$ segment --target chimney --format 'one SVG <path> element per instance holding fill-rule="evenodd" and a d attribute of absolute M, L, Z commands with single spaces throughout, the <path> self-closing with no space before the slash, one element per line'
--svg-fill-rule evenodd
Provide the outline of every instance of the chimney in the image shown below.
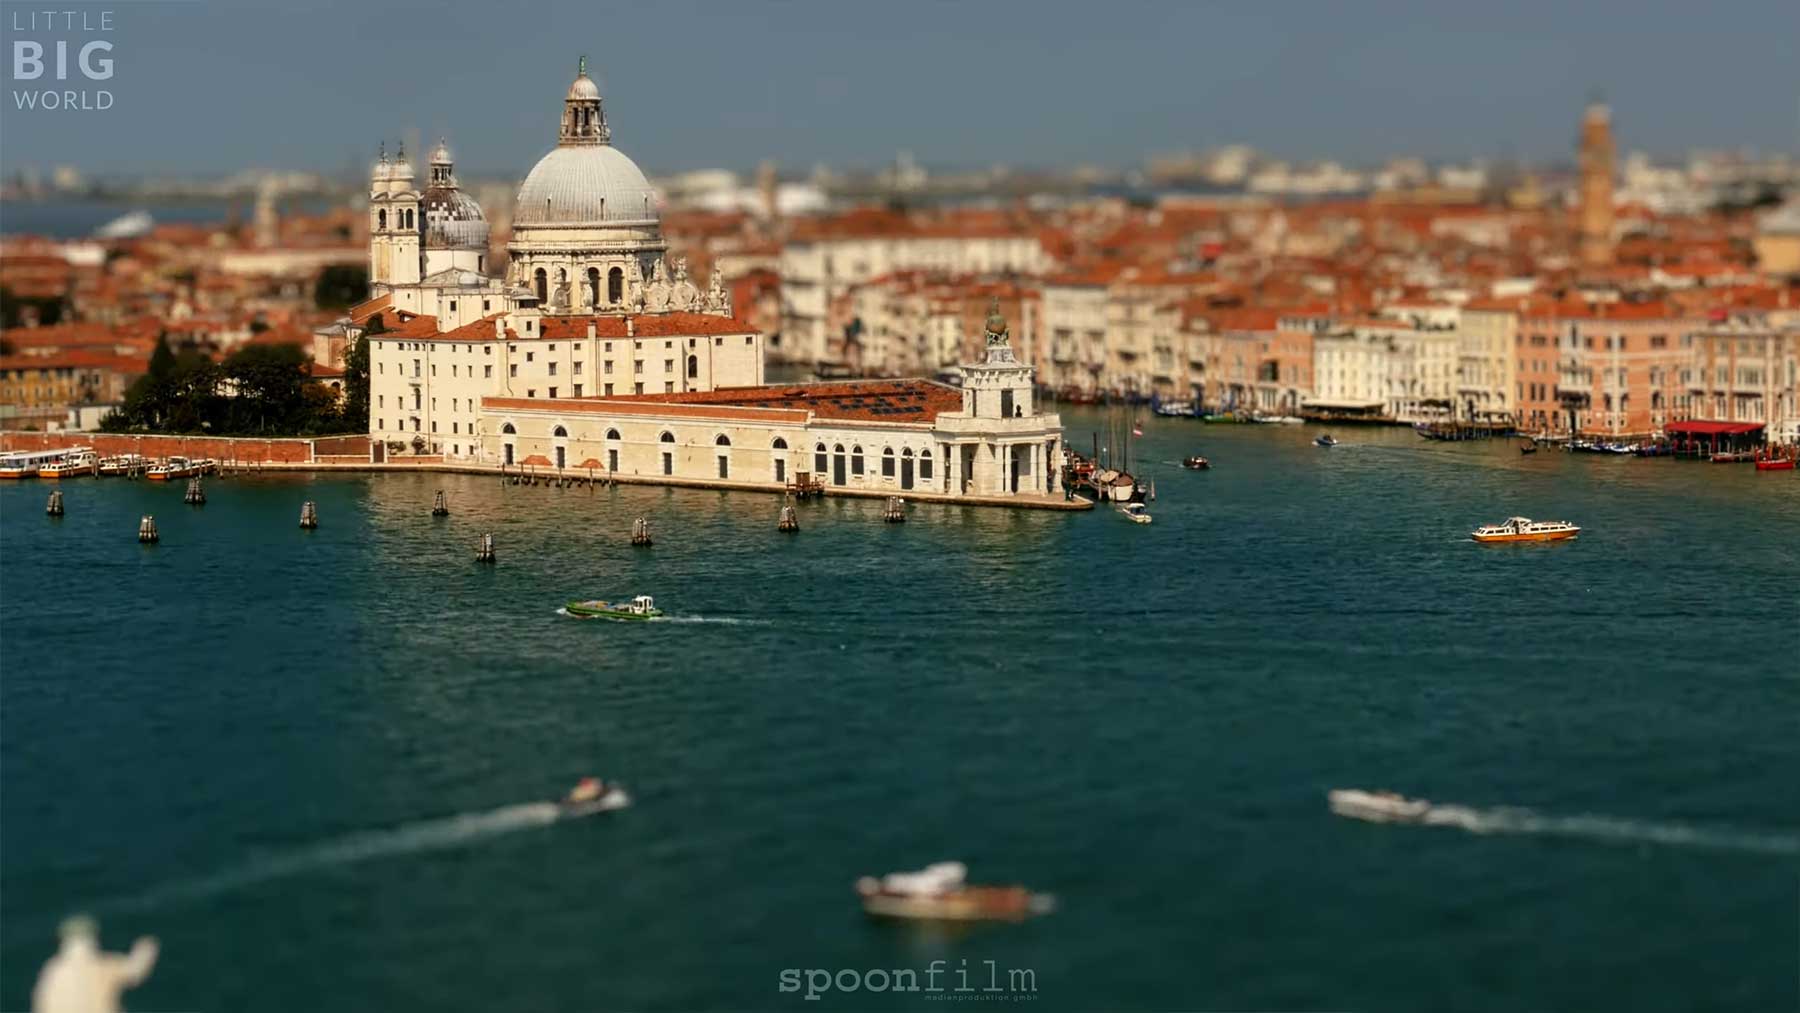
<path fill-rule="evenodd" d="M 627 315 L 625 319 L 627 334 L 628 337 L 635 337 L 634 317 Z"/>
<path fill-rule="evenodd" d="M 587 323 L 587 333 L 586 335 L 589 340 L 593 340 L 596 336 L 596 324 L 594 319 L 590 318 Z"/>
<path fill-rule="evenodd" d="M 505 337 L 505 325 L 503 317 L 496 317 L 495 321 L 496 329 L 496 338 L 503 340 Z"/>

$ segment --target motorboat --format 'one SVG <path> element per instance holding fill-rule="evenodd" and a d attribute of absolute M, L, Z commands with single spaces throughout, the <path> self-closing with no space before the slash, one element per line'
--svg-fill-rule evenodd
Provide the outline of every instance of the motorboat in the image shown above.
<path fill-rule="evenodd" d="M 1521 455 L 1527 455 L 1536 453 L 1539 448 L 1535 442 L 1528 442 L 1520 445 L 1518 449 Z"/>
<path fill-rule="evenodd" d="M 585 777 L 574 786 L 566 796 L 556 802 L 561 819 L 570 819 L 625 808 L 630 804 L 630 797 L 623 788 L 615 784 L 609 784 L 596 777 Z"/>
<path fill-rule="evenodd" d="M 1206 470 L 1210 469 L 1210 463 L 1207 458 L 1197 455 L 1193 455 L 1183 459 L 1183 467 L 1190 470 Z"/>
<path fill-rule="evenodd" d="M 1019 921 L 1054 910 L 1055 903 L 1052 895 L 1035 893 L 1022 886 L 983 886 L 966 884 L 967 867 L 959 862 L 940 862 L 919 871 L 892 873 L 879 878 L 865 875 L 854 884 L 866 914 L 877 917 L 940 921 Z"/>
<path fill-rule="evenodd" d="M 196 461 L 180 456 L 172 456 L 162 463 L 154 465 L 145 470 L 144 477 L 151 480 L 171 480 L 192 477 L 203 474 L 207 469 L 210 461 Z"/>
<path fill-rule="evenodd" d="M 1152 517 L 1147 511 L 1144 504 L 1140 502 L 1132 502 L 1117 511 L 1134 523 L 1141 524 L 1152 524 Z"/>
<path fill-rule="evenodd" d="M 646 621 L 664 618 L 664 613 L 655 607 L 652 596 L 640 595 L 632 598 L 629 602 L 611 603 L 601 600 L 569 601 L 565 608 L 570 615 L 585 618 L 599 618 L 626 621 Z"/>
<path fill-rule="evenodd" d="M 1314 439 L 1313 442 L 1316 446 L 1323 447 L 1333 447 L 1339 445 L 1339 441 L 1334 437 L 1329 434 L 1322 434 Z"/>
<path fill-rule="evenodd" d="M 1574 539 L 1582 529 L 1568 521 L 1536 521 L 1522 517 L 1512 517 L 1499 524 L 1483 525 L 1470 534 L 1479 543 L 1540 542 Z"/>
<path fill-rule="evenodd" d="M 40 466 L 37 476 L 49 479 L 95 474 L 97 466 L 97 455 L 90 449 L 71 451 L 60 459 Z"/>
<path fill-rule="evenodd" d="M 133 471 L 143 469 L 147 463 L 147 459 L 137 454 L 126 454 L 117 456 L 111 456 L 100 459 L 98 463 L 98 474 L 102 476 L 119 476 L 129 474 Z"/>
<path fill-rule="evenodd" d="M 1755 468 L 1759 471 L 1790 471 L 1796 469 L 1796 461 L 1794 456 L 1780 454 L 1771 449 L 1765 451 L 1757 456 L 1755 462 Z"/>
<path fill-rule="evenodd" d="M 1333 789 L 1328 794 L 1328 803 L 1332 812 L 1341 816 L 1373 822 L 1392 823 L 1421 823 L 1432 807 L 1430 802 L 1420 799 L 1411 799 L 1390 791 L 1367 791 L 1359 789 Z"/>
<path fill-rule="evenodd" d="M 1196 414 L 1195 406 L 1193 402 L 1186 400 L 1160 401 L 1154 405 L 1152 409 L 1155 414 L 1166 417 L 1190 417 Z"/>

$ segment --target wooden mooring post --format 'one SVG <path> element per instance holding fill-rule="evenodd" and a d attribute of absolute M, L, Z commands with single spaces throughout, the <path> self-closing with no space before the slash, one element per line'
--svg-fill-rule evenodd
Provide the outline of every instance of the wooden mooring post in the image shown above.
<path fill-rule="evenodd" d="M 449 515 L 445 493 L 441 490 L 436 492 L 434 505 L 431 512 L 433 517 L 444 517 Z"/>
<path fill-rule="evenodd" d="M 495 536 L 491 533 L 483 533 L 476 549 L 476 561 L 486 563 L 492 563 L 496 562 L 495 543 Z"/>
<path fill-rule="evenodd" d="M 653 542 L 650 522 L 645 518 L 640 517 L 635 520 L 633 524 L 631 541 L 634 546 L 651 546 Z"/>
<path fill-rule="evenodd" d="M 155 519 L 152 515 L 144 515 L 141 519 L 138 531 L 138 542 L 148 544 L 153 544 L 159 542 L 159 535 Z"/>
<path fill-rule="evenodd" d="M 61 489 L 50 491 L 46 508 L 47 515 L 53 517 L 64 517 L 64 503 Z"/>
<path fill-rule="evenodd" d="M 886 498 L 881 518 L 888 523 L 903 523 L 906 519 L 904 500 L 900 497 L 892 496 Z"/>
<path fill-rule="evenodd" d="M 305 501 L 302 507 L 299 524 L 302 529 L 312 530 L 319 526 L 315 501 Z"/>

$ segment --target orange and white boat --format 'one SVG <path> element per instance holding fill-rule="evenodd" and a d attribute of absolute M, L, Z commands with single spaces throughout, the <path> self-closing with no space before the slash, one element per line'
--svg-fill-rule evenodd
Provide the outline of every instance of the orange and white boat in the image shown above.
<path fill-rule="evenodd" d="M 1021 886 L 978 886 L 965 884 L 966 868 L 961 862 L 941 862 L 917 872 L 892 873 L 880 878 L 864 877 L 857 881 L 856 888 L 867 914 L 878 917 L 931 921 L 1018 921 L 1054 910 L 1055 902 L 1051 895 L 1034 893 Z"/>
<path fill-rule="evenodd" d="M 179 456 L 172 456 L 162 463 L 148 468 L 143 475 L 149 480 L 169 480 L 193 477 L 207 473 L 213 469 L 211 459 L 192 460 Z"/>
<path fill-rule="evenodd" d="M 1480 526 L 1470 536 L 1480 543 L 1541 542 L 1574 539 L 1582 529 L 1568 521 L 1536 521 L 1522 517 L 1513 517 L 1500 524 Z"/>
<path fill-rule="evenodd" d="M 87 449 L 71 451 L 61 458 L 38 467 L 38 476 L 47 479 L 55 479 L 95 474 L 97 467 L 97 456 L 94 451 Z"/>

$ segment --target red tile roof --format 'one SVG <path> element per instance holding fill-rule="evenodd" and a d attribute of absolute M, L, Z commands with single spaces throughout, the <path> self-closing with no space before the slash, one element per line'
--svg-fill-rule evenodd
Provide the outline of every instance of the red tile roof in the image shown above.
<path fill-rule="evenodd" d="M 955 388 L 925 380 L 907 379 L 833 382 L 719 389 L 713 391 L 636 395 L 611 399 L 615 401 L 697 405 L 702 404 L 811 410 L 820 419 L 886 422 L 931 423 L 942 413 L 962 410 L 962 393 Z"/>
<path fill-rule="evenodd" d="M 577 339 L 586 337 L 589 323 L 594 325 L 596 337 L 604 338 L 744 335 L 757 333 L 756 328 L 744 321 L 715 314 L 690 312 L 673 312 L 630 315 L 574 316 L 546 316 L 541 319 L 540 336 L 549 339 Z"/>

